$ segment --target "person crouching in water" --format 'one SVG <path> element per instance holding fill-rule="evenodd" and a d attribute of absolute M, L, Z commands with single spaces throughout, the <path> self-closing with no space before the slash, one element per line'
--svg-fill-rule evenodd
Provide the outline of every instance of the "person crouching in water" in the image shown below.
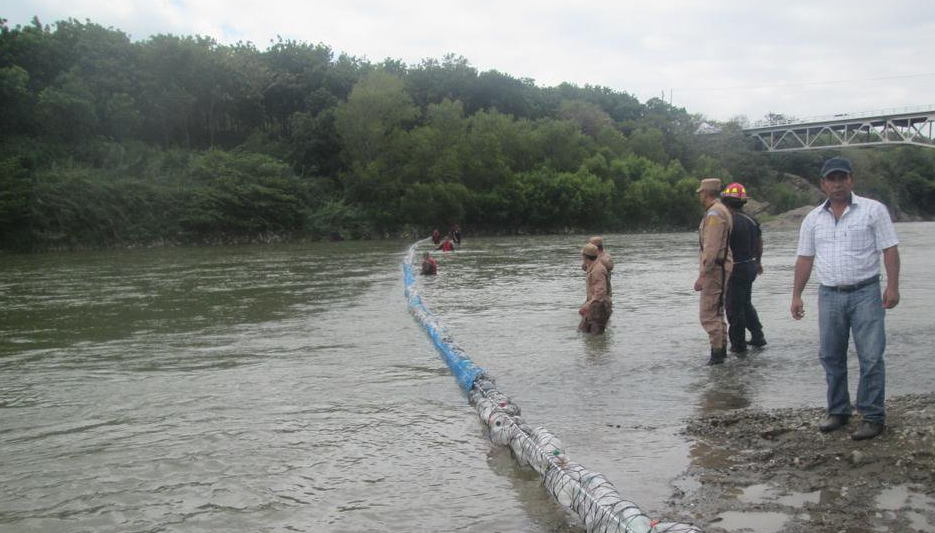
<path fill-rule="evenodd" d="M 582 268 L 586 273 L 586 301 L 579 310 L 581 321 L 578 327 L 578 331 L 595 335 L 603 334 L 612 311 L 612 300 L 608 290 L 608 273 L 606 267 L 598 260 L 599 250 L 595 245 L 589 243 L 584 246 L 582 250 L 583 263 Z"/>
<path fill-rule="evenodd" d="M 729 325 L 728 332 L 731 352 L 740 354 L 747 351 L 747 345 L 759 347 L 767 344 L 757 312 L 752 303 L 752 288 L 754 280 L 763 272 L 761 264 L 762 250 L 762 237 L 760 225 L 755 219 L 743 212 L 743 207 L 748 199 L 745 187 L 739 183 L 731 183 L 721 193 L 721 200 L 731 212 L 733 225 L 729 238 L 733 261 L 733 267 L 728 283 L 726 297 L 726 314 Z M 746 330 L 750 330 L 752 337 L 750 341 L 746 342 Z"/>
<path fill-rule="evenodd" d="M 435 259 L 431 257 L 430 252 L 424 252 L 423 259 L 421 267 L 421 275 L 437 275 L 437 263 Z"/>

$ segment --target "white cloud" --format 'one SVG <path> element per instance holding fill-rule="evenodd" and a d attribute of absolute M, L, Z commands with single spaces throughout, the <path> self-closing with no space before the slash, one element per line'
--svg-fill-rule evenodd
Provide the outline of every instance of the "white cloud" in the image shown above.
<path fill-rule="evenodd" d="M 512 2 L 423 0 L 400 2 L 368 0 L 327 1 L 163 0 L 29 0 L 5 8 L 11 24 L 26 24 L 34 14 L 46 23 L 71 17 L 121 29 L 137 40 L 158 33 L 209 35 L 221 42 L 251 41 L 262 49 L 279 37 L 329 45 L 333 50 L 378 61 L 388 57 L 411 63 L 452 53 L 463 55 L 479 70 L 495 69 L 517 77 L 534 78 L 541 86 L 566 82 L 603 85 L 636 95 L 642 100 L 672 91 L 675 104 L 719 120 L 742 114 L 755 119 L 770 111 L 806 116 L 935 103 L 931 89 L 935 76 L 904 77 L 935 72 L 926 54 L 935 45 L 935 4 L 922 0 L 883 2 L 862 1 L 790 1 L 769 5 L 738 0 L 626 2 L 584 0 L 573 5 L 553 0 Z M 852 83 L 818 83 L 850 79 Z"/>

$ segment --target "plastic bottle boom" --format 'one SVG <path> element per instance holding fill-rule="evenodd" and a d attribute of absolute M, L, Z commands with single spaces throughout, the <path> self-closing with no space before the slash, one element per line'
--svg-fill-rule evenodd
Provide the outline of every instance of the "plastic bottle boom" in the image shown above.
<path fill-rule="evenodd" d="M 700 528 L 690 524 L 652 521 L 636 504 L 620 497 L 612 483 L 599 473 L 590 471 L 567 457 L 559 439 L 543 427 L 531 428 L 521 416 L 519 407 L 497 389 L 494 380 L 470 360 L 424 305 L 417 289 L 413 269 L 416 247 L 425 240 L 412 244 L 403 265 L 405 290 L 410 310 L 421 323 L 487 429 L 489 439 L 495 444 L 509 447 L 520 464 L 529 466 L 542 476 L 545 487 L 560 504 L 578 516 L 590 533 L 703 533 Z"/>

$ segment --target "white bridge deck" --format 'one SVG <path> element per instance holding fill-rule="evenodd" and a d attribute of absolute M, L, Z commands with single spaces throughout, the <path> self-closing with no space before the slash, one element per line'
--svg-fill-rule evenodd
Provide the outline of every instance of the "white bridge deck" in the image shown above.
<path fill-rule="evenodd" d="M 830 116 L 757 122 L 742 131 L 747 134 L 758 139 L 762 148 L 769 152 L 810 150 L 859 146 L 890 145 L 913 145 L 935 148 L 935 105 L 912 107 L 865 113 L 842 114 Z"/>

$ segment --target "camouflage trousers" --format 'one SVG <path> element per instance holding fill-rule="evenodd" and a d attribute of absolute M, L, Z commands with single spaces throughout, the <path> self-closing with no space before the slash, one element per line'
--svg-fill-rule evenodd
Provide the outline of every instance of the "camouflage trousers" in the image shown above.
<path fill-rule="evenodd" d="M 708 335 L 712 348 L 717 349 L 726 346 L 727 338 L 727 324 L 725 319 L 724 302 L 724 290 L 729 273 L 719 267 L 704 278 L 700 297 L 699 314 L 700 323 Z"/>
<path fill-rule="evenodd" d="M 599 305 L 593 306 L 586 315 L 582 317 L 578 327 L 579 332 L 594 334 L 603 334 L 612 312 L 612 302 L 604 302 Z"/>

